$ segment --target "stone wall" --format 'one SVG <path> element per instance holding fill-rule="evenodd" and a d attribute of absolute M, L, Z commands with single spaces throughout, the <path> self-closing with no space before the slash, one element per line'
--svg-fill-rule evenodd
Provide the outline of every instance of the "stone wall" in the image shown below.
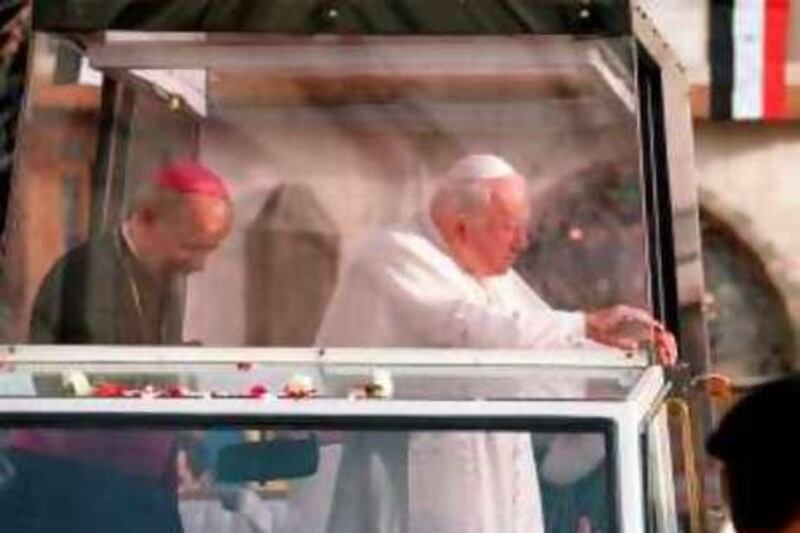
<path fill-rule="evenodd" d="M 763 264 L 770 281 L 779 290 L 794 328 L 796 338 L 800 332 L 800 215 L 800 174 L 796 165 L 800 158 L 800 125 L 766 125 L 697 123 L 696 128 L 696 162 L 699 175 L 701 204 L 708 212 L 734 230 L 743 244 L 757 255 Z"/>

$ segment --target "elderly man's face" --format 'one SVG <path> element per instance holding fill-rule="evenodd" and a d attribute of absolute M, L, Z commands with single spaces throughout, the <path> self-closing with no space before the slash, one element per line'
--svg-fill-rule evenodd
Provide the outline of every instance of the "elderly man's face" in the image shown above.
<path fill-rule="evenodd" d="M 482 213 L 464 220 L 461 238 L 461 244 L 469 253 L 472 273 L 478 276 L 491 276 L 503 274 L 513 265 L 520 253 L 526 249 L 528 242 L 529 209 L 527 200 L 525 183 L 522 178 L 500 180 L 490 185 L 491 199 L 489 206 Z"/>
<path fill-rule="evenodd" d="M 202 270 L 209 255 L 216 250 L 229 231 L 231 224 L 231 208 L 227 201 L 215 197 L 194 194 L 184 196 L 181 200 L 181 206 L 174 215 L 158 223 L 157 234 L 162 267 L 165 272 L 172 274 L 186 274 Z"/>

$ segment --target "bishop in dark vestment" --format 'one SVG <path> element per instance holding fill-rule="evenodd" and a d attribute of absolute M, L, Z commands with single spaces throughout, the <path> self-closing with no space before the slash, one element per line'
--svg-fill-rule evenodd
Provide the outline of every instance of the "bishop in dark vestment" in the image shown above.
<path fill-rule="evenodd" d="M 180 162 L 165 168 L 140 184 L 134 195 L 130 211 L 119 228 L 70 250 L 54 264 L 42 283 L 34 304 L 30 324 L 30 340 L 36 343 L 67 344 L 169 345 L 182 343 L 182 294 L 186 276 L 203 268 L 206 260 L 228 234 L 232 220 L 232 207 L 224 181 L 207 168 L 195 162 Z M 67 430 L 30 428 L 14 431 L 6 457 L 16 475 L 0 489 L 0 519 L 3 529 L 17 533 L 45 533 L 52 532 L 96 533 L 119 532 L 178 533 L 182 530 L 177 504 L 176 433 L 162 430 L 76 429 Z"/>

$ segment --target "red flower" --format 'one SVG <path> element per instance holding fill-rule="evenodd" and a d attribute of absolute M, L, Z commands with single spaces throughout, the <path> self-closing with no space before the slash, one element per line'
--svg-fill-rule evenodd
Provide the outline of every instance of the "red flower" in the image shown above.
<path fill-rule="evenodd" d="M 268 394 L 268 389 L 264 385 L 258 384 L 250 388 L 248 396 L 252 398 L 262 398 Z"/>
<path fill-rule="evenodd" d="M 104 383 L 94 388 L 92 395 L 96 397 L 111 398 L 115 398 L 124 397 L 128 391 L 124 386 L 114 383 Z"/>
<path fill-rule="evenodd" d="M 171 398 L 185 398 L 189 396 L 189 391 L 180 386 L 173 385 L 166 389 L 162 397 Z"/>

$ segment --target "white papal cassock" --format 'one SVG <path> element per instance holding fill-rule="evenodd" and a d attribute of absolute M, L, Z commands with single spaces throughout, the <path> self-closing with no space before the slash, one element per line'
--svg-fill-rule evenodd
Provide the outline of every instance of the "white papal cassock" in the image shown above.
<path fill-rule="evenodd" d="M 481 279 L 469 275 L 448 255 L 445 243 L 428 216 L 420 215 L 411 223 L 381 231 L 356 252 L 333 295 L 318 334 L 317 345 L 328 347 L 547 348 L 568 347 L 584 338 L 584 314 L 552 310 L 512 269 L 503 275 Z M 543 531 L 542 512 L 530 438 L 521 433 L 414 433 L 405 441 L 399 433 L 362 433 L 345 443 L 330 518 L 329 533 L 526 533 Z"/>

